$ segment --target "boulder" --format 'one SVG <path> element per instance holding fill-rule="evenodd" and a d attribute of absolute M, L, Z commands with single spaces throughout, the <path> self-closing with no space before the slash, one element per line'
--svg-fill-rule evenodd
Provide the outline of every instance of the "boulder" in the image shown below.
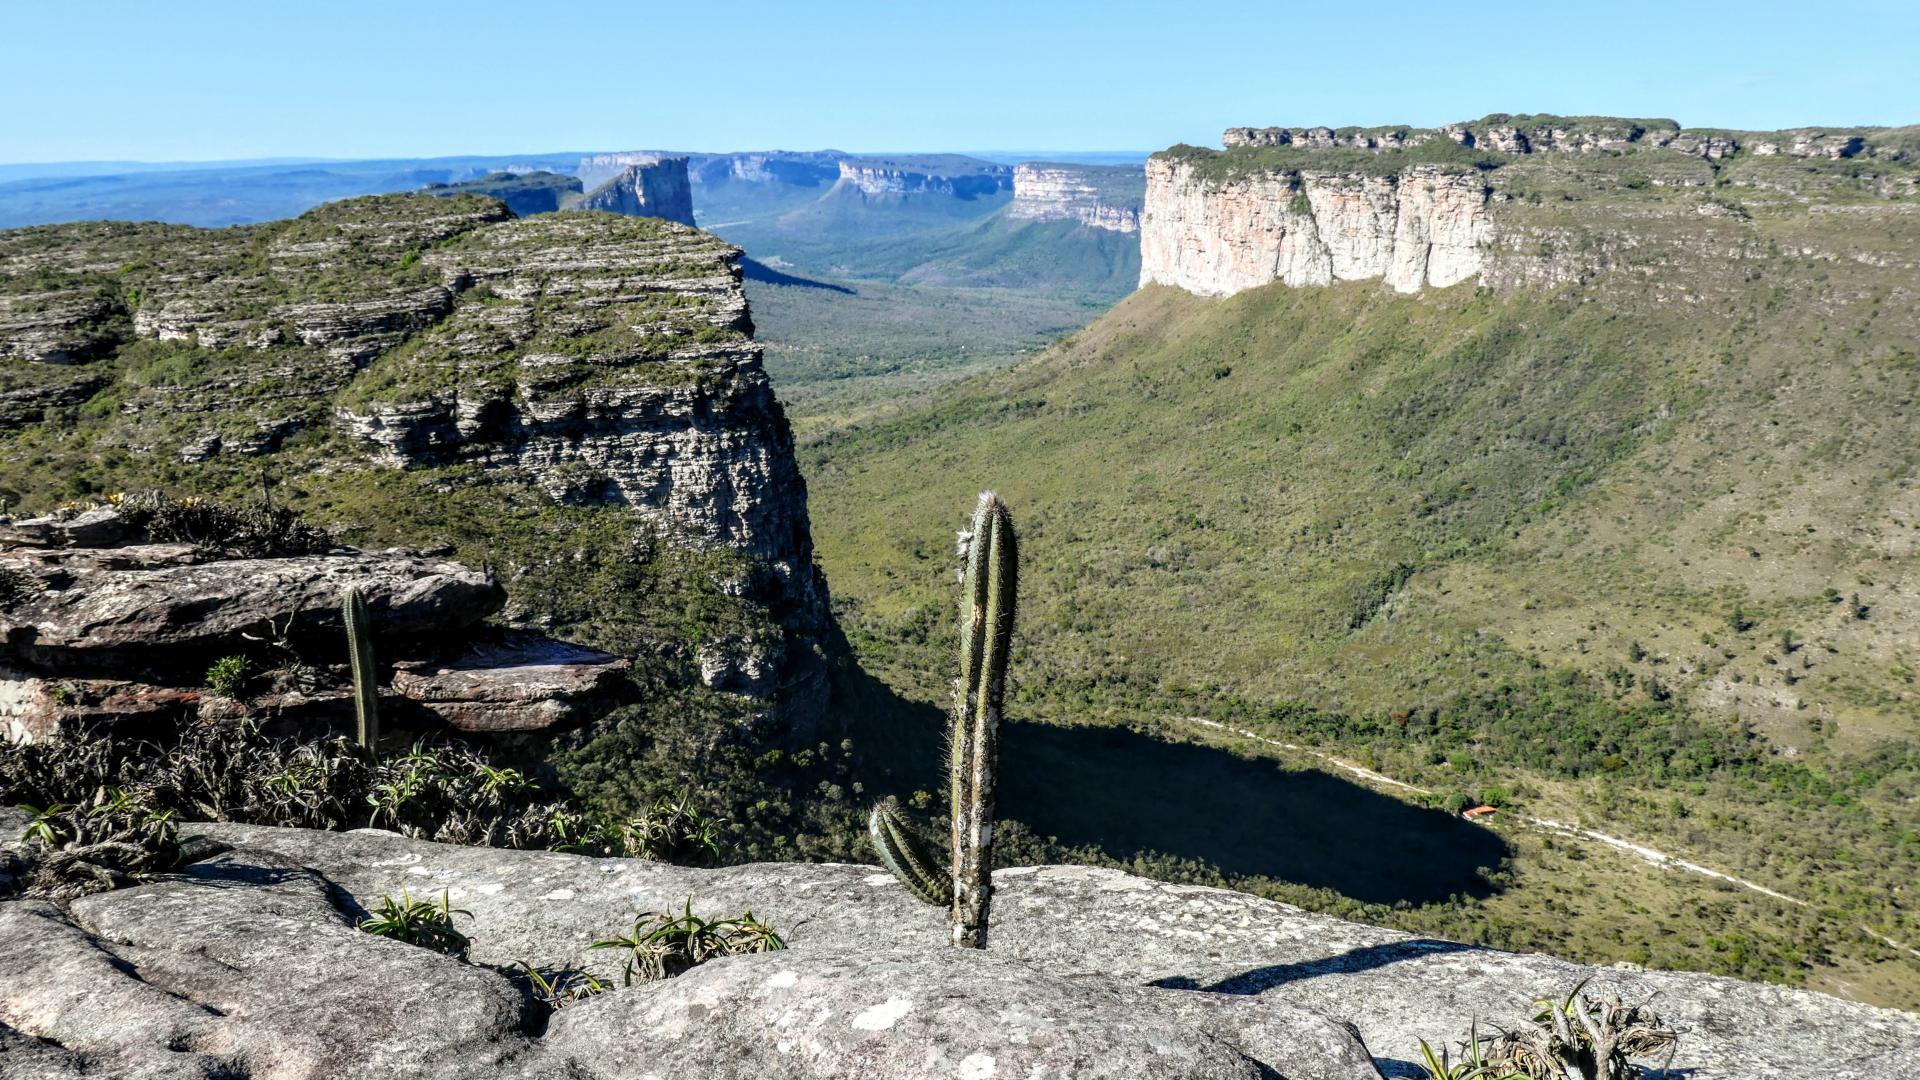
<path fill-rule="evenodd" d="M 339 630 L 341 595 L 350 584 L 364 590 L 376 633 L 390 639 L 449 633 L 476 622 L 502 607 L 505 594 L 489 576 L 456 563 L 432 560 L 402 552 L 347 552 L 279 558 L 229 558 L 187 545 L 155 544 L 103 549 L 22 549 L 0 552 L 0 570 L 10 571 L 19 583 L 14 600 L 0 611 L 0 639 L 13 654 L 33 665 L 57 671 L 83 669 L 102 674 L 139 669 L 148 662 L 182 654 L 207 655 L 240 642 L 242 633 L 277 633 L 292 638 Z"/>
<path fill-rule="evenodd" d="M 514 635 L 474 644 L 458 656 L 446 661 L 408 661 L 396 665 L 392 681 L 392 693 L 414 702 L 459 731 L 495 733 L 538 731 L 586 719 L 594 708 L 617 697 L 630 661 L 588 648 L 531 635 Z"/>

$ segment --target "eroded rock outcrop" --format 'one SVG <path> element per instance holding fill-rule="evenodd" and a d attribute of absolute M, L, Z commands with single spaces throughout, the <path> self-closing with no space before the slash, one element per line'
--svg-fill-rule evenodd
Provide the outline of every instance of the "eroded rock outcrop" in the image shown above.
<path fill-rule="evenodd" d="M 787 424 L 761 364 L 732 246 L 677 222 L 604 213 L 562 212 L 517 219 L 498 200 L 452 190 L 441 196 L 380 196 L 324 205 L 295 220 L 219 231 L 115 222 L 0 232 L 0 431 L 57 424 L 76 462 L 156 456 L 230 472 L 242 459 L 264 459 L 261 474 L 346 474 L 368 467 L 461 471 L 459 486 L 532 487 L 571 507 L 605 508 L 645 523 L 645 547 L 739 556 L 714 571 L 716 586 L 774 624 L 714 641 L 672 642 L 714 686 L 755 695 L 787 692 L 800 712 L 817 711 L 823 686 L 814 646 L 827 619 L 825 586 L 813 564 L 804 493 Z M 684 160 L 624 165 L 638 209 L 690 220 Z M 12 489 L 44 487 L 45 462 L 31 484 L 14 473 Z"/>
<path fill-rule="evenodd" d="M 626 659 L 532 634 L 501 631 L 479 625 L 505 604 L 505 593 L 490 576 L 455 563 L 404 551 L 364 552 L 343 548 L 323 553 L 251 558 L 187 543 L 137 543 L 111 509 L 71 517 L 13 523 L 0 532 L 0 740 L 30 741 L 108 726 L 158 730 L 195 718 L 262 718 L 327 730 L 350 722 L 354 707 L 344 671 L 340 601 L 348 586 L 360 589 L 366 599 L 382 663 L 393 673 L 385 690 L 396 720 L 482 733 L 539 731 L 574 724 L 626 697 Z M 204 677 L 215 660 L 249 657 L 241 687 L 212 690 Z M 87 538 L 106 546 L 70 546 Z"/>
<path fill-rule="evenodd" d="M 694 212 L 686 157 L 669 157 L 629 164 L 619 172 L 584 195 L 576 204 L 579 209 L 603 211 L 637 217 L 654 217 L 690 226 L 694 225 Z"/>
<path fill-rule="evenodd" d="M 1074 220 L 1090 227 L 1125 233 L 1137 233 L 1145 187 L 1143 170 L 1129 166 L 1093 166 L 1045 163 L 1024 163 L 1014 166 L 1013 199 L 1007 208 L 1008 217 L 1024 220 Z"/>
<path fill-rule="evenodd" d="M 1470 1022 L 1515 1024 L 1580 980 L 1630 1001 L 1648 1000 L 1683 1032 L 1669 1070 L 1700 1080 L 1818 1076 L 1846 1080 L 1910 1077 L 1920 1054 L 1920 1017 L 1785 988 L 1685 973 L 1593 968 L 1362 926 L 1225 890 L 1163 884 L 1109 870 L 1056 866 L 999 871 L 992 945 L 984 954 L 947 947 L 945 919 L 874 866 L 775 864 L 696 870 L 631 860 L 438 845 L 373 831 L 339 834 L 229 824 L 187 827 L 233 848 L 173 880 L 84 898 L 67 912 L 33 901 L 0 903 L 0 1021 L 44 1049 L 36 1068 L 126 1068 L 176 1055 L 197 1069 L 219 1061 L 253 1076 L 354 1076 L 370 1062 L 451 1070 L 433 1075 L 736 1078 L 772 1076 L 1286 1077 L 1340 1080 L 1411 1074 L 1418 1042 L 1463 1039 Z M 712 917 L 750 911 L 785 934 L 789 950 L 717 960 L 665 982 L 621 987 L 544 1015 L 518 1013 L 517 967 L 607 966 L 587 944 L 627 929 L 638 911 L 681 911 Z M 350 931 L 357 913 L 405 890 L 473 912 L 458 925 L 471 939 L 471 964 Z M 424 1036 L 405 1041 L 422 999 L 452 1010 Z M 284 1008 L 297 993 L 314 995 L 315 1009 Z M 303 1030 L 274 1033 L 296 1016 Z"/>

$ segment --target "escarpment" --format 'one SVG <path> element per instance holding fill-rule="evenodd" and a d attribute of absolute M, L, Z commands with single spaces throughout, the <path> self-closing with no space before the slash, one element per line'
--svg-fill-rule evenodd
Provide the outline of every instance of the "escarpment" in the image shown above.
<path fill-rule="evenodd" d="M 1138 233 L 1145 178 L 1140 168 L 1125 166 L 1094 166 L 1042 163 L 1024 163 L 1014 166 L 1013 199 L 1006 211 L 1011 218 L 1039 221 L 1075 220 L 1089 227 L 1124 233 Z"/>
<path fill-rule="evenodd" d="M 1920 140 L 1913 129 L 1811 129 L 1766 133 L 1682 129 L 1669 120 L 1499 115 L 1439 128 L 1231 128 L 1223 135 L 1224 151 L 1178 146 L 1149 160 L 1142 228 L 1142 284 L 1169 284 L 1202 295 L 1225 295 L 1274 282 L 1299 287 L 1378 279 L 1400 293 L 1470 283 L 1498 288 L 1549 286 L 1596 279 L 1616 271 L 1654 272 L 1678 291 L 1691 287 L 1671 269 L 1769 256 L 1779 242 L 1767 239 L 1766 219 L 1829 211 L 1890 220 L 1906 215 L 1920 172 Z M 1814 244 L 1808 250 L 1827 258 L 1857 258 L 1858 246 Z M 1875 244 L 1868 229 L 1869 257 L 1908 262 L 1896 245 Z"/>
<path fill-rule="evenodd" d="M 656 217 L 690 226 L 694 224 L 693 206 L 686 157 L 670 157 L 630 164 L 576 201 L 574 205 L 583 210 L 598 210 L 638 217 Z"/>
<path fill-rule="evenodd" d="M 853 192 L 870 199 L 933 194 L 971 200 L 1009 191 L 1013 188 L 1013 171 L 1011 167 L 957 155 L 927 155 L 897 158 L 862 157 L 842 159 L 838 162 L 839 176 L 835 190 Z"/>
<path fill-rule="evenodd" d="M 651 218 L 569 211 L 516 219 L 495 199 L 456 194 L 372 197 L 325 205 L 293 221 L 219 231 L 103 222 L 0 233 L 0 433 L 7 446 L 0 496 L 23 512 L 49 511 L 65 500 L 156 484 L 246 498 L 267 483 L 369 537 L 433 545 L 449 526 L 412 504 L 423 498 L 461 503 L 491 552 L 510 548 L 508 620 L 541 627 L 556 616 L 550 596 L 514 593 L 513 577 L 530 575 L 574 589 L 552 562 L 568 528 L 608 527 L 598 546 L 576 546 L 571 559 L 640 567 L 685 554 L 710 596 L 701 619 L 649 609 L 646 596 L 615 598 L 634 613 L 625 629 L 600 639 L 622 651 L 656 646 L 682 656 L 714 687 L 817 704 L 821 685 L 815 644 L 826 619 L 826 593 L 812 557 L 805 496 L 785 418 L 762 368 L 731 245 L 682 225 Z M 684 205 L 684 161 L 675 164 Z"/>

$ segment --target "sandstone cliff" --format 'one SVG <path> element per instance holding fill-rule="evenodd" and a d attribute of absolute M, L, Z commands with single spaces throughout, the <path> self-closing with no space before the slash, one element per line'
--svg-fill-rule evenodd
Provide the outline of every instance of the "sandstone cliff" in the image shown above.
<path fill-rule="evenodd" d="M 694 213 L 686 157 L 672 157 L 627 165 L 617 174 L 587 193 L 574 204 L 580 209 L 605 211 L 635 217 L 656 217 L 690 226 L 694 225 Z"/>
<path fill-rule="evenodd" d="M 371 534 L 409 540 L 414 534 L 365 520 L 367 501 L 387 489 L 363 472 L 398 469 L 447 478 L 430 488 L 470 502 L 482 516 L 552 512 L 515 509 L 519 485 L 542 491 L 554 506 L 610 513 L 653 536 L 632 553 L 593 552 L 617 565 L 680 550 L 718 553 L 704 562 L 716 604 L 762 612 L 766 626 L 734 620 L 724 630 L 661 616 L 658 631 L 699 652 L 698 665 L 710 685 L 766 696 L 781 688 L 817 703 L 821 683 L 812 647 L 825 621 L 825 588 L 813 564 L 804 491 L 785 418 L 763 371 L 731 246 L 680 224 L 595 213 L 560 213 L 515 220 L 497 200 L 461 196 L 379 196 L 326 205 L 294 221 L 226 231 L 101 222 L 0 234 L 0 433 L 8 445 L 0 493 L 28 509 L 49 509 L 62 495 L 184 481 L 258 492 L 262 475 L 286 477 L 292 496 L 335 508 Z M 480 530 L 524 552 L 513 572 L 555 575 L 529 526 Z M 544 618 L 538 597 L 509 611 Z"/>
<path fill-rule="evenodd" d="M 1225 152 L 1178 146 L 1149 160 L 1142 228 L 1142 284 L 1169 284 L 1203 295 L 1224 295 L 1276 281 L 1298 287 L 1377 278 L 1401 293 L 1468 282 L 1499 288 L 1564 284 L 1630 265 L 1683 263 L 1696 256 L 1702 217 L 1740 218 L 1740 199 L 1814 205 L 1865 200 L 1858 214 L 1898 213 L 1920 178 L 1920 144 L 1912 129 L 1807 130 L 1767 133 L 1682 130 L 1671 121 L 1501 116 L 1439 128 L 1234 128 L 1225 132 Z"/>
<path fill-rule="evenodd" d="M 1013 168 L 959 155 L 918 155 L 893 158 L 863 157 L 843 159 L 838 163 L 839 175 L 835 191 L 855 192 L 870 199 L 932 194 L 969 200 L 1011 190 L 1013 183 Z"/>
<path fill-rule="evenodd" d="M 992 947 L 982 953 L 947 946 L 944 917 L 873 866 L 768 864 L 697 870 L 635 860 L 430 844 L 372 830 L 344 834 L 243 825 L 193 824 L 181 829 L 224 847 L 171 880 L 83 897 L 63 907 L 39 900 L 0 901 L 0 1061 L 21 1075 L 270 1076 L 290 1080 L 410 1074 L 468 1078 L 1001 1077 L 1362 1080 L 1418 1075 L 1419 1043 L 1464 1040 L 1470 1024 L 1515 1026 L 1576 985 L 1651 1006 L 1683 1031 L 1664 1075 L 1706 1080 L 1894 1080 L 1913 1076 L 1920 1053 L 1920 1018 L 1802 991 L 1679 972 L 1587 968 L 1539 955 L 1499 951 L 1368 927 L 1223 890 L 1159 883 L 1111 870 L 1059 865 L 998 870 Z M 638 910 L 681 912 L 712 918 L 750 911 L 786 936 L 786 950 L 716 959 L 664 981 L 621 986 L 614 962 L 587 944 L 628 930 Z M 472 948 L 465 960 L 352 929 L 368 909 L 412 891 L 444 894 Z M 520 965 L 551 973 L 586 964 L 606 974 L 611 990 L 551 1010 L 530 991 Z M 0 809 L 0 825 L 17 834 L 25 815 Z"/>
<path fill-rule="evenodd" d="M 1011 218 L 1040 221 L 1073 219 L 1087 226 L 1125 233 L 1138 233 L 1145 180 L 1141 169 L 1125 166 L 1091 166 L 1070 164 L 1024 163 L 1014 166 L 1013 197 L 1007 212 Z"/>

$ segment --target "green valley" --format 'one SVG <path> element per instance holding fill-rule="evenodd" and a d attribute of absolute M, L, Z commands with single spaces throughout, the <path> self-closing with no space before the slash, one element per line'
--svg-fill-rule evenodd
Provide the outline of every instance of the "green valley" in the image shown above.
<path fill-rule="evenodd" d="M 1031 571 L 1013 677 L 1022 717 L 1218 740 L 1185 718 L 1202 717 L 1328 750 L 1426 788 L 1594 825 L 1812 901 L 1810 908 L 1739 896 L 1613 855 L 1587 858 L 1564 840 L 1503 827 L 1515 849 L 1495 891 L 1368 917 L 1502 944 L 1797 980 L 1909 1005 L 1920 991 L 1920 964 L 1859 927 L 1911 947 L 1920 932 L 1906 889 L 1920 870 L 1914 611 L 1916 325 L 1910 285 L 1873 265 L 1784 252 L 1804 215 L 1735 218 L 1782 253 L 1695 277 L 1708 302 L 1672 304 L 1659 281 L 1497 292 L 1465 286 L 1402 297 L 1365 282 L 1309 290 L 1273 285 L 1217 301 L 1150 287 L 1046 354 L 952 387 L 913 413 L 823 438 L 803 450 L 821 558 L 861 664 L 912 700 L 940 702 L 951 567 L 940 541 L 973 491 L 995 487 L 1019 512 Z M 1632 911 L 1660 924 L 1709 912 L 1714 933 L 1673 940 L 1650 957 L 1622 927 Z M 1353 896 L 1271 886 L 1292 901 L 1349 910 Z M 1699 196 L 1636 190 L 1628 205 L 1646 213 Z M 1174 873 L 1219 874 L 1218 868 L 1169 863 Z M 1420 874 L 1421 850 L 1407 847 L 1407 873 Z"/>

